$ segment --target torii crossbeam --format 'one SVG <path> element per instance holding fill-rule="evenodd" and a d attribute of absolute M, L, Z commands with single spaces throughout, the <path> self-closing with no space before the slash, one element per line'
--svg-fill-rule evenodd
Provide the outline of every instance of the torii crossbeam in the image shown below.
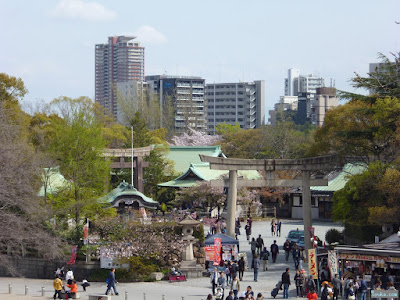
<path fill-rule="evenodd" d="M 201 161 L 210 163 L 210 168 L 218 170 L 229 170 L 229 175 L 228 204 L 227 208 L 228 212 L 227 221 L 227 234 L 233 237 L 235 232 L 235 220 L 237 200 L 237 193 L 238 181 L 237 170 L 261 170 L 269 172 L 280 170 L 295 170 L 302 172 L 302 180 L 284 179 L 276 180 L 257 180 L 257 182 L 252 182 L 252 180 L 240 180 L 238 185 L 251 187 L 262 186 L 302 186 L 303 192 L 303 213 L 305 249 L 311 249 L 311 234 L 308 228 L 312 226 L 311 205 L 311 195 L 310 188 L 311 182 L 314 186 L 321 185 L 327 185 L 327 180 L 317 179 L 311 181 L 310 177 L 312 171 L 328 170 L 332 169 L 332 166 L 337 163 L 337 156 L 326 156 L 296 159 L 239 159 L 233 158 L 213 157 L 199 154 Z M 225 186 L 222 179 L 218 184 L 217 180 L 210 183 L 213 185 Z"/>

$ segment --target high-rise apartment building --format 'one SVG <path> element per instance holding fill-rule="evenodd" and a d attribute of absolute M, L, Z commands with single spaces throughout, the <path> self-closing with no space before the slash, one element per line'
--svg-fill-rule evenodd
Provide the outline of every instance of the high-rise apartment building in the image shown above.
<path fill-rule="evenodd" d="M 149 91 L 159 95 L 160 99 L 160 106 L 163 107 L 164 102 L 170 100 L 174 108 L 174 128 L 175 132 L 183 132 L 187 131 L 188 127 L 200 131 L 204 131 L 206 128 L 206 124 L 204 98 L 204 92 L 205 80 L 200 77 L 190 76 L 155 75 L 151 76 L 146 76 L 145 79 L 149 86 Z"/>
<path fill-rule="evenodd" d="M 113 36 L 108 38 L 108 44 L 96 44 L 95 49 L 95 101 L 113 114 L 114 118 L 117 118 L 117 104 L 115 88 L 118 82 L 137 81 L 143 81 L 145 72 L 144 53 L 144 47 L 141 47 L 139 42 L 133 40 L 136 38 L 132 36 Z"/>
<path fill-rule="evenodd" d="M 232 83 L 221 83 L 207 84 L 205 94 L 207 110 L 207 132 L 211 134 L 215 133 L 215 126 L 220 123 L 233 124 L 239 123 L 241 128 L 248 129 L 258 128 L 265 124 L 265 82 L 261 79 L 261 81 Z"/>

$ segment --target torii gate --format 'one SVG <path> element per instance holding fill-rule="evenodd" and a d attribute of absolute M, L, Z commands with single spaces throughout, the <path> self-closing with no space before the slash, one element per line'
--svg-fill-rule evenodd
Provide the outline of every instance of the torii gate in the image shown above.
<path fill-rule="evenodd" d="M 143 157 L 149 156 L 151 151 L 155 147 L 151 146 L 139 148 L 107 149 L 103 149 L 103 157 L 118 157 L 120 161 L 111 163 L 111 168 L 131 169 L 132 165 L 132 162 L 125 162 L 125 157 L 132 157 L 133 161 L 134 175 L 134 186 L 138 191 L 142 193 L 144 192 L 143 187 L 143 168 L 149 166 L 148 162 L 143 161 Z"/>
<path fill-rule="evenodd" d="M 337 162 L 337 156 L 326 156 L 297 159 L 239 159 L 233 158 L 213 157 L 199 154 L 201 161 L 210 163 L 210 168 L 218 170 L 229 170 L 229 179 L 227 205 L 228 216 L 227 217 L 227 234 L 233 237 L 235 232 L 235 219 L 237 200 L 237 190 L 238 186 L 245 187 L 280 186 L 290 187 L 291 186 L 301 186 L 303 190 L 303 214 L 305 249 L 312 249 L 311 240 L 311 234 L 309 229 L 312 225 L 311 204 L 311 197 L 310 186 L 327 186 L 329 182 L 325 179 L 310 179 L 311 171 L 330 170 L 333 164 Z M 262 170 L 267 172 L 267 174 L 277 170 L 293 170 L 302 172 L 302 179 L 277 179 L 255 180 L 246 180 L 242 179 L 238 181 L 237 170 Z M 210 183 L 213 186 L 226 186 L 222 180 L 215 180 Z"/>

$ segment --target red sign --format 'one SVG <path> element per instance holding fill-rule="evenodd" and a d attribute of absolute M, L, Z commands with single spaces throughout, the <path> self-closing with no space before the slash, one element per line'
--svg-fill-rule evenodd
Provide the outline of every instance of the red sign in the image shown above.
<path fill-rule="evenodd" d="M 221 239 L 219 238 L 215 238 L 214 241 L 214 257 L 213 262 L 214 260 L 214 265 L 219 265 L 221 261 Z"/>
<path fill-rule="evenodd" d="M 75 262 L 77 255 L 77 246 L 72 246 L 71 250 L 71 254 L 70 259 L 67 263 L 67 265 L 74 265 L 75 263 Z"/>

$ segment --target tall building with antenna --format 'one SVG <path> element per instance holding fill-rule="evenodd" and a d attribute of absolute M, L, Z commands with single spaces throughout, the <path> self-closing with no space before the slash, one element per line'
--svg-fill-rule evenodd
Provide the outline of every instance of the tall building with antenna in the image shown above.
<path fill-rule="evenodd" d="M 108 38 L 108 43 L 104 44 L 96 44 L 95 49 L 95 101 L 111 113 L 116 120 L 118 111 L 116 96 L 116 87 L 119 82 L 136 81 L 144 81 L 145 73 L 145 48 L 140 46 L 139 41 L 132 41 L 137 37 L 131 36 L 113 36 Z"/>

